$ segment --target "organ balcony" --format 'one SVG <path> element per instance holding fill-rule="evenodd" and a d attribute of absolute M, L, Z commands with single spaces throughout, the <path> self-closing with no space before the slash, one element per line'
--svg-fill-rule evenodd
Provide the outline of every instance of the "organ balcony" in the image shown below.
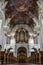
<path fill-rule="evenodd" d="M 16 31 L 16 41 L 17 43 L 22 42 L 28 43 L 28 31 L 25 31 L 25 30 L 21 28 L 20 30 Z"/>

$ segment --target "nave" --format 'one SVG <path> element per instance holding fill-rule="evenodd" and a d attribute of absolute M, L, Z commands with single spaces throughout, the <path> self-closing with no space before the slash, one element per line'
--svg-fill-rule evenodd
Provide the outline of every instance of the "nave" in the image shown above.
<path fill-rule="evenodd" d="M 14 64 L 19 65 L 23 65 L 21 64 L 25 65 L 23 64 L 28 65 L 30 65 L 28 64 L 33 65 L 38 65 L 36 64 L 40 65 L 43 64 L 43 1 L 41 0 L 0 0 L 0 65 L 2 64 L 6 65 L 7 64 L 13 65 L 11 64 L 16 65 Z"/>
<path fill-rule="evenodd" d="M 17 64 L 15 63 L 20 64 L 18 63 L 22 64 L 21 63 L 25 64 L 23 63 L 32 64 L 43 64 L 43 52 L 36 53 L 32 53 L 32 55 L 31 56 L 27 58 L 26 56 L 25 58 L 25 53 L 21 52 L 23 53 L 19 54 L 19 58 L 18 56 L 17 58 L 13 56 L 13 53 L 6 53 L 3 51 L 1 52 L 0 53 L 0 64 Z"/>

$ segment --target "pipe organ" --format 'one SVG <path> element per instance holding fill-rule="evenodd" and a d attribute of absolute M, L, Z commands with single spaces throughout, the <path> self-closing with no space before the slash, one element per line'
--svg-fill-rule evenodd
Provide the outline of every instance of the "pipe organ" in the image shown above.
<path fill-rule="evenodd" d="M 17 43 L 22 42 L 28 43 L 28 38 L 29 34 L 28 36 L 28 31 L 22 28 L 16 31 L 16 34 L 15 38 Z"/>

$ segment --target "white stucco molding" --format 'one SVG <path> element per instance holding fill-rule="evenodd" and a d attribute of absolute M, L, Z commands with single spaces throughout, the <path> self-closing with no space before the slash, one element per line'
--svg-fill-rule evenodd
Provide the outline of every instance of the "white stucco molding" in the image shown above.
<path fill-rule="evenodd" d="M 2 19 L 2 27 L 5 22 L 5 15 L 3 11 L 2 11 L 0 7 L 0 15 L 1 13 L 0 19 Z"/>

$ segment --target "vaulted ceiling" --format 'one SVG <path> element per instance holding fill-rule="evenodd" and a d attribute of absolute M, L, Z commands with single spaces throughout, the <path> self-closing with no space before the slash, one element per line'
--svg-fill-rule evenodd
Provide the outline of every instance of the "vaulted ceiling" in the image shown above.
<path fill-rule="evenodd" d="M 27 24 L 34 27 L 34 22 L 32 18 L 34 16 L 36 16 L 37 18 L 38 14 L 38 9 L 37 0 L 5 0 L 8 1 L 8 2 L 5 8 L 5 17 L 7 18 L 11 18 L 10 24 L 13 28 L 14 24 L 17 24 L 17 20 L 18 22 L 21 21 L 25 21 L 25 24 L 27 21 Z M 30 13 L 31 13 L 31 14 L 30 15 Z"/>
<path fill-rule="evenodd" d="M 15 25 L 19 24 L 17 25 L 22 24 L 26 24 L 31 27 L 34 27 L 35 24 L 32 18 L 31 18 L 27 15 L 23 13 L 22 14 L 20 13 L 18 14 L 11 19 L 10 23 L 10 27 L 12 27 L 12 29 Z"/>
<path fill-rule="evenodd" d="M 28 12 L 29 13 L 30 12 L 37 15 L 38 13 L 38 6 L 36 2 L 36 0 L 8 0 L 8 4 L 6 5 L 5 14 L 6 12 L 6 17 L 12 17 L 12 16 L 17 14 L 15 13 L 22 12 Z"/>

